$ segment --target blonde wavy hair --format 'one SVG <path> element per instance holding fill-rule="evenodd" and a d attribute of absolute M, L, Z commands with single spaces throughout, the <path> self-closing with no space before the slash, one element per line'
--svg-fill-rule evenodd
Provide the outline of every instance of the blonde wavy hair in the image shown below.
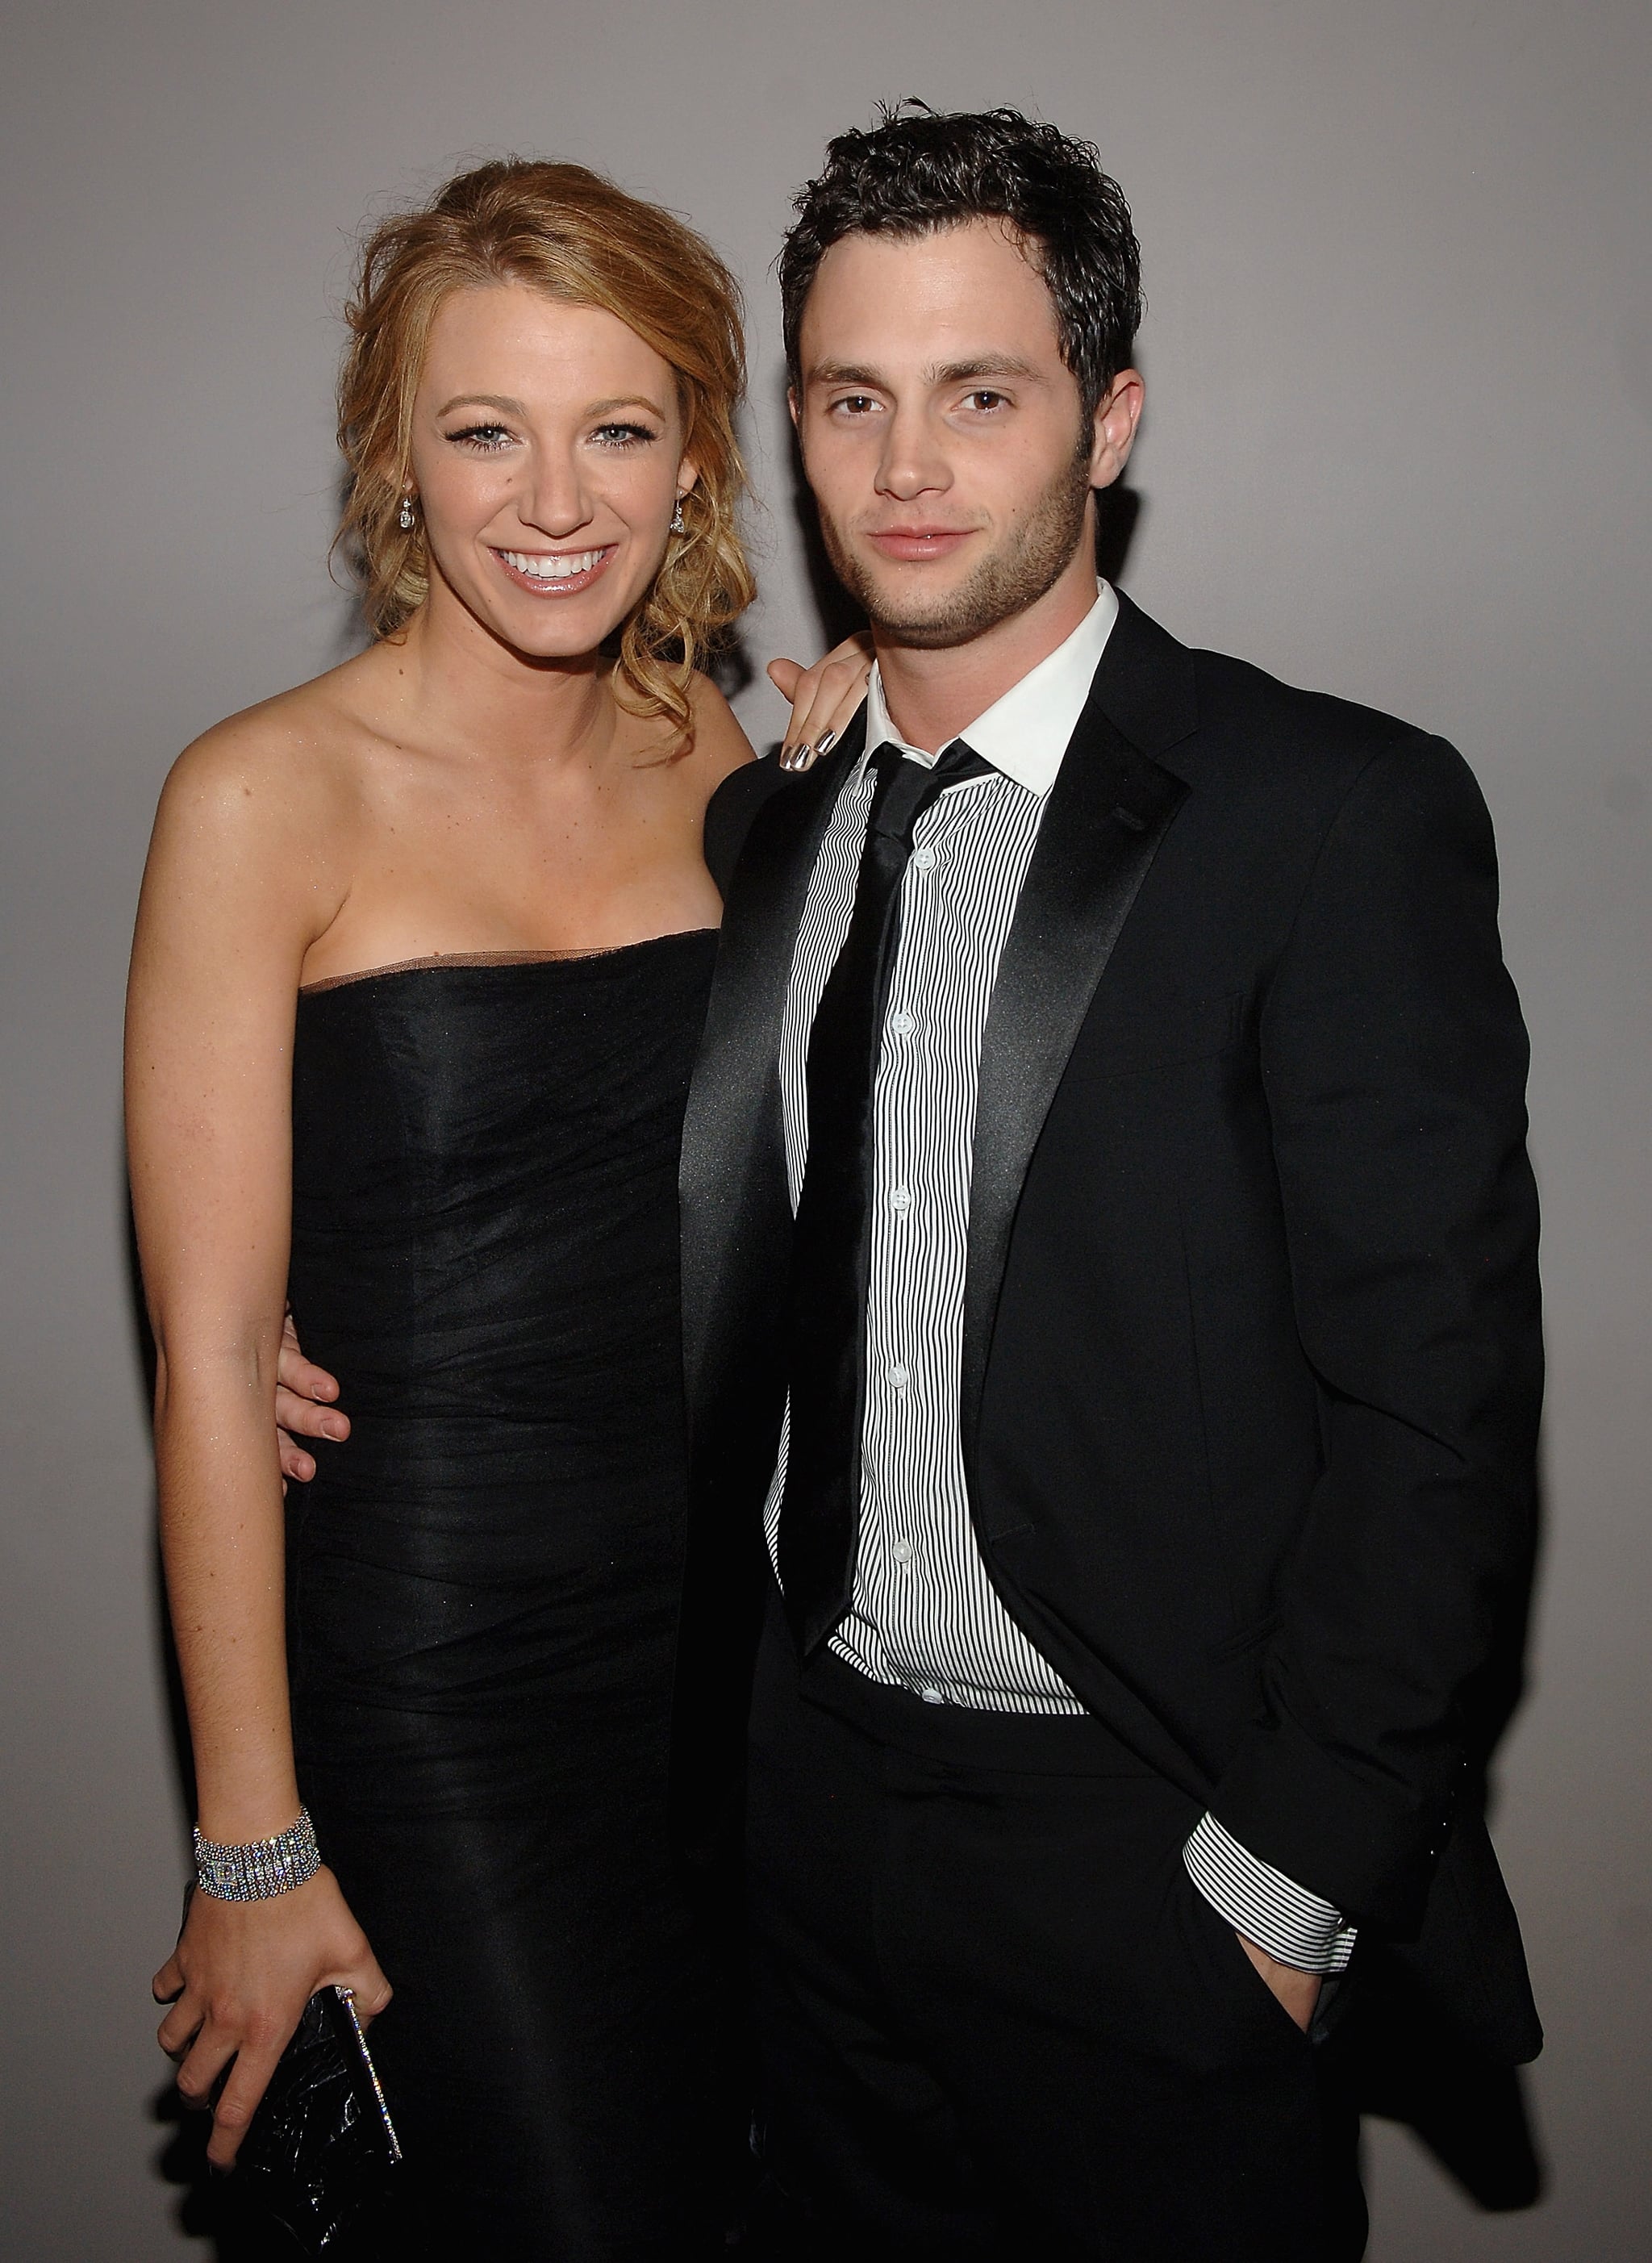
<path fill-rule="evenodd" d="M 450 180 L 425 207 L 385 219 L 364 242 L 346 320 L 352 336 L 339 377 L 338 441 L 350 471 L 347 495 L 335 548 L 344 551 L 359 578 L 365 613 L 379 636 L 393 635 L 427 597 L 430 575 L 422 516 L 406 531 L 398 521 L 409 481 L 413 407 L 432 321 L 442 300 L 456 289 L 518 281 L 567 303 L 600 307 L 616 315 L 670 365 L 675 377 L 685 442 L 699 473 L 652 586 L 619 631 L 616 666 L 628 707 L 672 722 L 684 750 L 693 741 L 689 685 L 696 665 L 716 652 L 755 592 L 737 521 L 747 483 L 733 423 L 747 382 L 739 287 L 707 242 L 671 213 L 637 199 L 582 165 L 509 158 L 484 164 Z"/>

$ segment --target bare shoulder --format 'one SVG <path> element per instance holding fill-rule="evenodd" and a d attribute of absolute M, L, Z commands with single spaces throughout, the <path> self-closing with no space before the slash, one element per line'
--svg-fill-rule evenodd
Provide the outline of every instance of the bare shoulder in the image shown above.
<path fill-rule="evenodd" d="M 272 854 L 283 854 L 299 836 L 308 843 L 310 855 L 352 799 L 354 732 L 334 673 L 258 704 L 213 727 L 184 749 L 173 765 L 162 791 L 156 838 L 181 833 L 205 850 L 220 851 L 233 842 L 247 853 L 266 843 Z"/>
<path fill-rule="evenodd" d="M 752 745 L 725 696 L 710 677 L 696 672 L 690 682 L 689 695 L 695 726 L 694 761 L 700 769 L 708 795 L 729 773 L 755 759 Z"/>
<path fill-rule="evenodd" d="M 138 934 L 141 957 L 159 935 L 197 951 L 222 952 L 231 936 L 256 957 L 268 951 L 285 970 L 332 921 L 350 892 L 355 850 L 361 734 L 340 690 L 337 670 L 220 721 L 186 748 L 173 766 L 161 795 L 141 901 Z"/>

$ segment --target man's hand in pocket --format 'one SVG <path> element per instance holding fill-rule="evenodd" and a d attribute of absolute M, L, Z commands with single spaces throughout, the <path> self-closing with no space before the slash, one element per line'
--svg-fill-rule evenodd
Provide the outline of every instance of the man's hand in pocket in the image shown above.
<path fill-rule="evenodd" d="M 1283 1963 L 1238 1934 L 1241 1947 L 1273 1995 L 1305 2034 L 1311 2025 L 1323 1983 L 1322 1976 Z"/>

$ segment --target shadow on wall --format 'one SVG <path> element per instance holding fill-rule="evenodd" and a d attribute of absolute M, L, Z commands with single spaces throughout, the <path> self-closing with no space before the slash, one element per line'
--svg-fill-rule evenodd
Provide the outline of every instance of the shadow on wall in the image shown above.
<path fill-rule="evenodd" d="M 150 1597 L 157 1652 L 162 1667 L 179 1817 L 186 1826 L 197 1811 L 196 1788 L 183 1688 L 170 1626 L 153 1493 L 151 1497 Z M 153 1413 L 156 1372 L 156 1350 L 147 1312 L 129 1196 L 125 1202 L 126 1276 L 133 1356 L 142 1380 L 145 1418 L 153 1444 Z M 155 1960 L 158 1967 L 166 1954 L 163 1946 Z"/>
<path fill-rule="evenodd" d="M 327 661 L 328 668 L 338 667 L 364 651 L 374 640 L 375 633 L 365 611 L 362 581 L 355 567 L 350 545 L 342 538 L 343 515 L 350 498 L 351 481 L 348 468 L 341 464 L 335 474 L 333 491 L 335 537 L 326 556 L 327 575 L 340 600 Z"/>
<path fill-rule="evenodd" d="M 1542 2196 L 1546 2181 L 1534 2142 L 1523 2070 L 1490 2063 L 1463 2045 L 1423 1997 L 1385 1965 L 1388 1985 L 1360 2007 L 1358 2097 L 1361 2112 L 1407 2126 L 1471 2201 L 1490 2213 L 1527 2209 Z M 1547 1509 L 1540 1488 L 1519 1610 L 1509 1613 L 1497 1651 L 1470 1701 L 1469 1746 L 1482 1755 L 1486 1771 L 1526 1694 L 1532 1602 L 1547 1527 Z M 1477 1798 L 1490 1814 L 1496 1797 L 1482 1774 Z"/>
<path fill-rule="evenodd" d="M 175 2217 L 179 2230 L 191 2240 L 212 2240 L 215 2263 L 294 2263 L 300 2252 L 285 2231 L 258 2220 L 246 2201 L 246 2190 L 234 2176 L 213 2170 L 205 2155 L 211 2126 L 206 2115 L 184 2108 L 175 2087 L 169 2082 L 155 2093 L 150 2103 L 151 2120 L 168 2132 L 156 2158 L 156 2170 L 165 2184 L 182 2190 Z"/>

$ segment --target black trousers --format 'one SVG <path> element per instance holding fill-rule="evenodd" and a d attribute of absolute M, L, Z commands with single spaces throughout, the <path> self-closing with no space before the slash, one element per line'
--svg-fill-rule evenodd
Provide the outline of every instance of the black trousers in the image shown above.
<path fill-rule="evenodd" d="M 1107 2263 L 1354 2263 L 1366 2245 L 1354 2115 L 1338 2078 L 1336 2021 L 1310 2042 L 1271 1995 L 1227 1924 L 1197 1893 L 1181 1863 L 1196 1804 L 1137 1761 L 1094 1720 L 980 1715 L 884 1690 L 824 1654 L 804 1672 L 776 1612 L 765 1639 L 754 1714 L 747 1850 L 755 2014 L 763 2076 L 760 2127 L 779 2222 L 769 2236 L 776 2255 L 919 2259 L 1107 2259 Z"/>

